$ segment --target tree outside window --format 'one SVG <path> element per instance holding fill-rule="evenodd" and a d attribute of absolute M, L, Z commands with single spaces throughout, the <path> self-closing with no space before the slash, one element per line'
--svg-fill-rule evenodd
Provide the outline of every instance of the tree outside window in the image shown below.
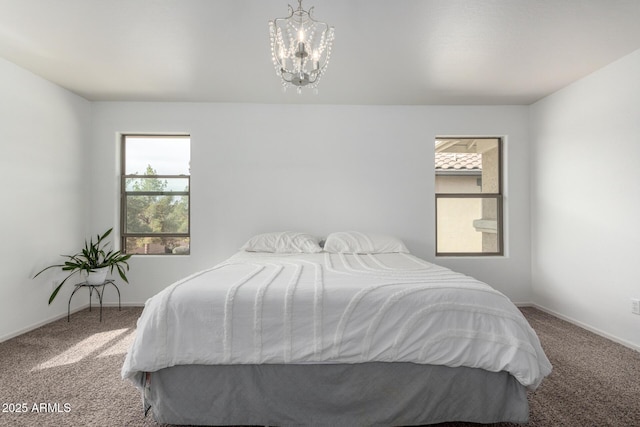
<path fill-rule="evenodd" d="M 123 246 L 125 253 L 142 254 L 165 254 L 184 255 L 190 253 L 190 177 L 189 172 L 190 138 L 186 136 L 164 136 L 124 135 L 122 145 L 123 161 L 122 190 L 122 232 Z"/>

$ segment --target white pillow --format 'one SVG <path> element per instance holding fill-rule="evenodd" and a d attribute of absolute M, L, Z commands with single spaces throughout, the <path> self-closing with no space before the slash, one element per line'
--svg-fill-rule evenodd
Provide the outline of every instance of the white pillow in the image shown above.
<path fill-rule="evenodd" d="M 409 251 L 401 240 L 391 236 L 372 234 L 368 234 L 352 231 L 347 232 L 339 232 L 333 233 L 328 236 L 324 245 L 324 250 L 328 252 L 343 253 L 409 253 Z"/>
<path fill-rule="evenodd" d="M 245 251 L 252 252 L 287 253 L 317 253 L 323 251 L 319 244 L 319 239 L 309 234 L 298 232 L 286 231 L 284 232 L 273 232 L 257 235 L 251 238 L 241 249 Z"/>

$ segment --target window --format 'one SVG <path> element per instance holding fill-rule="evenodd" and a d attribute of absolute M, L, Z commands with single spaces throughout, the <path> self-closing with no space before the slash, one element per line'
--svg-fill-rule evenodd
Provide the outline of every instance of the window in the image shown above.
<path fill-rule="evenodd" d="M 502 206 L 502 142 L 500 138 L 447 138 L 435 139 L 435 185 L 436 225 L 436 255 L 442 256 L 503 255 Z"/>
<path fill-rule="evenodd" d="M 190 137 L 186 135 L 122 135 L 121 220 L 122 249 L 125 253 L 136 254 L 190 254 Z"/>

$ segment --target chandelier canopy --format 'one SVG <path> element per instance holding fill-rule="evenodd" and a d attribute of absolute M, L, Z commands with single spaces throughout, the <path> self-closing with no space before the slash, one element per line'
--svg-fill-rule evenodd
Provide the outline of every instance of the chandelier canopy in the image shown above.
<path fill-rule="evenodd" d="M 302 0 L 298 0 L 298 7 L 295 11 L 289 4 L 289 15 L 285 18 L 277 18 L 269 22 L 272 58 L 277 75 L 281 77 L 283 87 L 296 86 L 299 94 L 303 86 L 315 88 L 328 65 L 334 37 L 334 28 L 323 22 L 317 21 L 312 17 L 313 7 L 306 11 L 302 8 Z"/>

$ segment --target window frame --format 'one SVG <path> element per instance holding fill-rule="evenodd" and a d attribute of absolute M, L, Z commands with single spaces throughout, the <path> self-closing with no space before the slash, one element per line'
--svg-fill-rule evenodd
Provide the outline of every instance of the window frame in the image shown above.
<path fill-rule="evenodd" d="M 435 240 L 434 244 L 436 257 L 481 257 L 504 256 L 505 252 L 504 243 L 504 195 L 503 190 L 504 170 L 503 166 L 504 150 L 504 142 L 503 137 L 497 136 L 435 136 L 434 141 L 441 139 L 455 139 L 496 140 L 498 148 L 498 191 L 493 193 L 437 193 L 434 188 L 435 234 Z M 498 250 L 490 252 L 446 252 L 438 250 L 438 237 L 439 233 L 438 220 L 438 201 L 441 199 L 470 199 L 468 198 L 483 199 L 495 199 L 497 204 L 496 223 L 497 242 Z M 434 185 L 437 173 L 434 165 Z M 434 144 L 434 160 L 436 153 Z"/>
<path fill-rule="evenodd" d="M 140 253 L 133 253 L 134 256 L 145 256 L 156 255 L 160 256 L 171 255 L 178 255 L 187 256 L 191 254 L 191 174 L 172 175 L 168 174 L 150 175 L 130 174 L 126 174 L 126 143 L 127 137 L 171 138 L 187 137 L 190 139 L 191 135 L 186 133 L 174 134 L 125 133 L 121 134 L 120 157 L 121 176 L 120 183 L 120 237 L 121 251 L 126 254 L 126 244 L 127 238 L 159 237 L 168 238 L 172 237 L 189 239 L 189 252 L 185 254 L 161 253 L 152 253 L 148 254 Z M 187 232 L 183 233 L 129 233 L 126 228 L 127 218 L 127 195 L 146 196 L 188 196 L 187 215 Z M 189 191 L 127 191 L 126 188 L 127 179 L 134 179 L 144 177 L 160 179 L 170 179 L 175 178 L 188 180 L 187 181 Z"/>

